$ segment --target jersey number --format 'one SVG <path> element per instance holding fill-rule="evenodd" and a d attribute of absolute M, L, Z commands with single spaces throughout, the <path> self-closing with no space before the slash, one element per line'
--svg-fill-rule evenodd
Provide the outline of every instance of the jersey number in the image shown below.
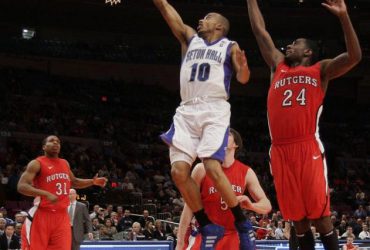
<path fill-rule="evenodd" d="M 67 191 L 67 183 L 56 183 L 57 190 L 56 193 L 58 195 L 62 195 L 62 194 L 66 195 L 68 194 Z"/>
<path fill-rule="evenodd" d="M 226 210 L 228 209 L 228 205 L 227 204 L 222 198 L 221 196 L 221 210 L 225 211 Z"/>
<path fill-rule="evenodd" d="M 190 81 L 194 81 L 197 74 L 197 79 L 200 81 L 204 81 L 208 80 L 210 71 L 210 64 L 206 63 L 203 63 L 199 65 L 199 67 L 198 68 L 198 63 L 196 63 L 192 65 L 191 75 L 190 77 Z"/>
<path fill-rule="evenodd" d="M 282 104 L 283 107 L 287 107 L 292 106 L 292 101 L 293 91 L 289 89 L 287 89 L 286 91 L 285 89 L 284 95 L 285 97 Z M 306 105 L 306 90 L 304 87 L 300 92 L 296 98 L 296 101 L 302 106 Z"/>

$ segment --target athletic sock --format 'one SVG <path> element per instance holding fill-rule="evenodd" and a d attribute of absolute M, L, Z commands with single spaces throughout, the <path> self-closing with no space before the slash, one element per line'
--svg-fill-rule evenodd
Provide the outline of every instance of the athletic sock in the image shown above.
<path fill-rule="evenodd" d="M 196 219 L 200 226 L 201 227 L 203 227 L 209 224 L 213 224 L 212 223 L 209 219 L 203 208 L 202 209 L 196 212 L 194 212 L 194 215 Z"/>
<path fill-rule="evenodd" d="M 315 250 L 315 243 L 312 232 L 310 229 L 309 231 L 308 231 L 302 235 L 297 234 L 297 236 L 299 244 L 300 250 Z"/>
<path fill-rule="evenodd" d="M 236 222 L 240 222 L 245 220 L 246 219 L 239 205 L 236 206 L 229 209 L 231 210 L 233 215 L 234 215 L 235 221 Z"/>
<path fill-rule="evenodd" d="M 336 233 L 337 232 L 333 230 L 326 234 L 322 234 L 320 237 L 322 242 L 325 249 L 326 250 L 339 250 L 339 245 L 338 238 Z"/>

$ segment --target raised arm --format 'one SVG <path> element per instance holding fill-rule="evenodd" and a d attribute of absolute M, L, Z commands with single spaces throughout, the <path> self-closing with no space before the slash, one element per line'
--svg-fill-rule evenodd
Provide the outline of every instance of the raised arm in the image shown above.
<path fill-rule="evenodd" d="M 248 209 L 260 214 L 266 214 L 270 212 L 272 207 L 270 202 L 262 188 L 255 173 L 252 169 L 249 169 L 246 175 L 246 192 L 247 190 L 255 202 L 252 202 L 247 196 L 243 195 L 244 196 L 239 196 L 238 199 L 243 209 Z"/>
<path fill-rule="evenodd" d="M 348 14 L 346 5 L 344 0 L 338 0 L 334 1 L 330 0 L 327 0 L 326 3 L 321 4 L 325 7 L 332 13 L 338 17 L 341 24 L 344 35 L 346 47 L 347 51 L 339 55 L 333 59 L 326 59 L 321 62 L 322 72 L 322 81 L 326 90 L 328 81 L 334 78 L 341 76 L 347 72 L 357 64 L 358 64 L 362 57 L 361 47 L 360 46 L 359 41 Z"/>
<path fill-rule="evenodd" d="M 249 17 L 252 29 L 257 41 L 259 48 L 264 59 L 267 64 L 272 68 L 273 68 L 280 62 L 284 59 L 284 55 L 276 48 L 272 39 L 270 35 L 267 31 L 265 27 L 265 23 L 257 2 L 257 0 L 247 0 L 248 10 Z"/>
<path fill-rule="evenodd" d="M 196 33 L 195 30 L 188 26 L 189 25 L 184 24 L 182 19 L 178 13 L 173 7 L 173 6 L 168 3 L 167 0 L 153 0 L 154 3 L 159 10 L 172 31 L 172 32 L 179 41 L 181 43 L 182 47 L 187 47 L 187 44 L 190 38 Z"/>
<path fill-rule="evenodd" d="M 249 81 L 250 75 L 250 71 L 248 65 L 246 56 L 244 51 L 242 51 L 236 43 L 232 46 L 231 51 L 231 55 L 234 69 L 236 73 L 236 77 L 239 82 L 243 84 L 245 84 Z"/>
<path fill-rule="evenodd" d="M 40 162 L 36 160 L 32 160 L 27 166 L 26 170 L 25 171 L 21 176 L 19 181 L 17 185 L 17 189 L 19 193 L 23 194 L 23 195 L 36 197 L 38 196 L 42 196 L 46 197 L 49 201 L 54 202 L 56 202 L 58 198 L 57 196 L 45 190 L 35 188 L 33 185 L 33 181 L 36 176 L 40 171 L 41 165 L 40 167 Z"/>

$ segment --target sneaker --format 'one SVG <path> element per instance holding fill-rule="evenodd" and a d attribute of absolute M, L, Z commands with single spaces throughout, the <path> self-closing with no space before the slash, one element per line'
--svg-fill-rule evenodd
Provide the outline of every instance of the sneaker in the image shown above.
<path fill-rule="evenodd" d="M 256 249 L 256 245 L 253 227 L 249 220 L 246 219 L 246 220 L 239 222 L 235 222 L 235 226 L 238 232 L 239 237 L 240 241 L 240 245 L 239 249 L 242 250 L 254 250 Z"/>
<path fill-rule="evenodd" d="M 204 250 L 211 250 L 215 249 L 215 246 L 218 241 L 224 236 L 224 228 L 221 226 L 214 224 L 208 224 L 200 229 L 200 232 L 202 236 L 201 248 L 199 249 Z"/>

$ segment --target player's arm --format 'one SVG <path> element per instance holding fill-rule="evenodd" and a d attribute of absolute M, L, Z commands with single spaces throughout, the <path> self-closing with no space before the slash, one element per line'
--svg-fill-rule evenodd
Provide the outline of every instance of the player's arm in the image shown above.
<path fill-rule="evenodd" d="M 259 48 L 264 59 L 267 64 L 272 68 L 273 68 L 280 62 L 284 59 L 284 55 L 276 48 L 272 39 L 270 35 L 266 29 L 264 20 L 261 12 L 258 5 L 257 0 L 247 0 L 248 10 L 249 17 L 252 29 L 257 41 Z"/>
<path fill-rule="evenodd" d="M 27 167 L 25 171 L 21 176 L 19 181 L 17 185 L 17 189 L 19 193 L 23 194 L 23 195 L 36 197 L 38 196 L 42 196 L 46 197 L 49 201 L 54 202 L 58 201 L 57 200 L 57 196 L 45 190 L 39 189 L 34 187 L 33 185 L 33 181 L 34 179 L 40 171 L 41 167 L 40 162 L 36 160 L 32 160 L 27 166 Z"/>
<path fill-rule="evenodd" d="M 94 178 L 90 179 L 84 179 L 75 177 L 75 176 L 71 170 L 69 170 L 70 174 L 69 173 L 72 187 L 75 188 L 80 189 L 89 187 L 94 185 L 102 187 L 106 186 L 107 178 L 103 177 L 98 177 L 98 174 L 95 175 Z"/>
<path fill-rule="evenodd" d="M 255 202 L 252 202 L 248 197 L 244 195 L 239 197 L 238 199 L 242 208 L 244 209 L 251 210 L 259 214 L 266 214 L 270 212 L 272 207 L 270 202 L 262 188 L 255 173 L 252 169 L 249 169 L 246 175 L 246 192 L 247 190 Z"/>
<path fill-rule="evenodd" d="M 231 48 L 231 54 L 233 66 L 236 73 L 236 77 L 239 82 L 243 84 L 245 84 L 249 81 L 250 75 L 250 71 L 248 65 L 247 59 L 244 51 L 241 50 L 237 43 L 234 43 L 232 47 Z"/>
<path fill-rule="evenodd" d="M 191 220 L 193 216 L 193 213 L 187 204 L 185 203 L 180 219 L 177 238 L 177 244 L 176 249 L 178 250 L 182 249 L 185 242 L 185 236 L 187 229 L 190 224 Z M 191 176 L 199 187 L 200 187 L 202 181 L 205 177 L 206 176 L 206 172 L 202 163 L 198 163 L 194 168 L 192 172 Z"/>
<path fill-rule="evenodd" d="M 328 81 L 334 78 L 341 76 L 347 72 L 357 64 L 358 64 L 362 57 L 361 49 L 357 35 L 354 29 L 349 16 L 346 5 L 344 0 L 330 1 L 327 0 L 326 3 L 321 4 L 328 9 L 332 13 L 338 17 L 341 24 L 344 35 L 346 47 L 347 51 L 339 55 L 333 59 L 329 59 L 321 61 L 322 75 L 323 83 L 326 85 L 322 86 L 326 89 Z"/>
<path fill-rule="evenodd" d="M 182 46 L 187 46 L 187 44 L 191 37 L 196 33 L 195 30 L 188 26 L 189 25 L 184 24 L 182 19 L 178 13 L 174 8 L 174 7 L 167 2 L 167 0 L 153 0 L 153 1 L 155 5 L 159 10 L 172 31 L 172 32 L 177 39 L 178 39 Z"/>

